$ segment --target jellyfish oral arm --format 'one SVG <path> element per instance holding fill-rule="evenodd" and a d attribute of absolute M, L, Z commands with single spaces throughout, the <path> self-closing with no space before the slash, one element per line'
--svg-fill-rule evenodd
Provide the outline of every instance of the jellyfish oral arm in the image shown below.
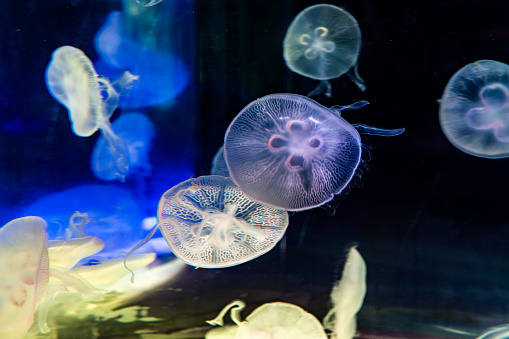
<path fill-rule="evenodd" d="M 123 141 L 114 133 L 108 121 L 103 121 L 99 126 L 108 144 L 115 168 L 115 175 L 122 183 L 125 179 L 125 177 L 129 170 L 129 153 L 127 148 Z"/>
<path fill-rule="evenodd" d="M 327 80 L 320 80 L 319 85 L 318 83 L 317 87 L 310 91 L 307 95 L 309 97 L 317 95 L 323 93 L 328 97 L 332 97 L 332 91 L 330 82 Z"/>
<path fill-rule="evenodd" d="M 224 326 L 224 321 L 223 319 L 227 312 L 231 309 L 230 314 L 231 318 L 235 324 L 240 325 L 241 323 L 240 314 L 242 310 L 247 306 L 243 301 L 239 300 L 234 300 L 223 308 L 218 315 L 213 319 L 205 322 L 213 326 Z"/>
<path fill-rule="evenodd" d="M 364 107 L 364 106 L 369 105 L 369 102 L 364 100 L 358 102 L 356 102 L 350 105 L 344 106 L 336 105 L 329 108 L 336 113 L 341 116 L 341 112 L 345 110 L 357 110 Z"/>
<path fill-rule="evenodd" d="M 402 134 L 405 130 L 405 128 L 393 129 L 385 129 L 367 125 L 361 124 L 353 124 L 352 126 L 361 134 L 375 135 L 380 136 L 388 137 L 395 136 Z"/>

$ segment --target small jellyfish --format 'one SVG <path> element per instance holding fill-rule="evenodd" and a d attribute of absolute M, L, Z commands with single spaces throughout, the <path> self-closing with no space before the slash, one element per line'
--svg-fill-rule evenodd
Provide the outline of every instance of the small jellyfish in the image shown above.
<path fill-rule="evenodd" d="M 113 133 L 109 120 L 118 104 L 119 95 L 111 83 L 106 78 L 99 78 L 90 60 L 81 50 L 71 46 L 64 46 L 55 50 L 46 71 L 46 84 L 51 95 L 60 103 L 68 109 L 73 132 L 78 136 L 88 137 L 100 129 L 107 141 L 111 152 L 114 158 L 115 174 L 118 179 L 123 181 L 129 165 L 128 152 L 126 147 L 117 135 Z M 123 76 L 132 80 L 137 79 L 128 72 Z"/>
<path fill-rule="evenodd" d="M 356 315 L 363 303 L 366 292 L 366 274 L 367 270 L 365 261 L 355 247 L 351 247 L 349 251 L 342 275 L 341 280 L 335 284 L 330 295 L 331 302 L 333 307 L 326 316 L 323 321 L 324 327 L 331 332 L 330 339 L 350 339 L 354 337 L 356 332 Z"/>
<path fill-rule="evenodd" d="M 213 329 L 206 334 L 205 339 L 224 339 L 229 338 L 233 339 L 252 338 L 281 338 L 304 339 L 326 339 L 327 335 L 317 318 L 300 307 L 289 303 L 281 302 L 266 303 L 257 308 L 242 322 L 239 314 L 246 306 L 244 302 L 239 300 L 235 300 L 223 308 L 223 309 L 216 318 L 206 322 L 214 326 L 218 325 L 223 326 L 223 319 L 227 312 L 231 309 L 230 314 L 235 325 Z"/>
<path fill-rule="evenodd" d="M 361 141 L 359 133 L 387 136 L 400 135 L 405 129 L 388 130 L 360 124 L 351 125 L 340 116 L 341 110 L 358 109 L 368 104 L 365 100 L 348 106 L 334 106 L 329 109 L 306 97 L 293 94 L 272 94 L 251 102 L 237 115 L 228 128 L 224 140 L 225 159 L 232 179 L 248 196 L 256 201 L 276 208 L 294 211 L 310 209 L 324 204 L 342 191 L 351 180 L 360 161 L 361 153 Z"/>
<path fill-rule="evenodd" d="M 361 91 L 365 90 L 364 80 L 357 74 L 357 62 L 361 44 L 361 33 L 356 19 L 344 9 L 328 4 L 318 4 L 305 9 L 296 16 L 289 27 L 283 42 L 283 55 L 289 69 L 298 74 L 314 79 L 321 80 L 317 88 L 310 92 L 308 96 L 316 95 L 325 91 L 326 96 L 331 96 L 331 86 L 328 80 L 339 77 L 346 73 Z"/>
<path fill-rule="evenodd" d="M 115 135 L 119 137 L 127 148 L 129 156 L 129 170 L 125 176 L 135 173 L 141 176 L 149 176 L 151 171 L 151 166 L 149 162 L 149 152 L 152 146 L 152 140 L 155 135 L 154 126 L 147 116 L 139 113 L 127 113 L 118 118 L 112 125 L 112 129 Z M 114 155 L 106 139 L 101 136 L 98 140 L 92 154 L 91 166 L 94 173 L 97 177 L 103 180 L 113 180 L 117 179 L 115 160 Z"/>
<path fill-rule="evenodd" d="M 212 162 L 211 174 L 214 175 L 218 175 L 226 177 L 229 177 L 229 173 L 228 168 L 224 159 L 224 145 L 222 145 L 218 150 L 215 155 Z"/>
<path fill-rule="evenodd" d="M 228 178 L 217 176 L 204 176 L 194 179 L 190 179 L 172 188 L 164 193 L 158 205 L 158 225 L 173 253 L 185 262 L 190 265 L 202 268 L 219 268 L 237 265 L 253 259 L 271 250 L 282 237 L 288 224 L 288 214 L 284 211 L 274 209 L 251 200 Z"/>
<path fill-rule="evenodd" d="M 455 73 L 446 86 L 440 104 L 439 116 L 442 129 L 448 140 L 456 147 L 466 153 L 479 157 L 495 159 L 509 157 L 509 65 L 491 60 L 481 60 L 465 66 Z"/>
<path fill-rule="evenodd" d="M 48 288 L 49 276 L 49 263 L 45 229 L 47 224 L 43 219 L 29 216 L 12 220 L 0 229 L 0 338 L 20 338 L 24 336 L 34 321 L 34 314 Z"/>

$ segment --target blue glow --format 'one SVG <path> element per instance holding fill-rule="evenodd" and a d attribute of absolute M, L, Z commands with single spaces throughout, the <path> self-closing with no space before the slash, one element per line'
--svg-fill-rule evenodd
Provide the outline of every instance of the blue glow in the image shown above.
<path fill-rule="evenodd" d="M 82 185 L 62 191 L 50 194 L 36 201 L 20 211 L 19 216 L 39 216 L 46 220 L 48 224 L 47 232 L 49 240 L 63 239 L 71 215 L 77 211 L 88 214 L 89 222 L 84 227 L 84 234 L 98 237 L 105 242 L 105 246 L 102 252 L 104 257 L 115 256 L 129 250 L 132 246 L 144 238 L 146 232 L 142 227 L 144 216 L 131 194 L 128 190 L 112 185 Z M 154 250 L 149 246 L 145 250 L 149 251 Z"/>
<path fill-rule="evenodd" d="M 152 147 L 152 140 L 155 135 L 154 126 L 146 115 L 138 113 L 129 113 L 123 115 L 115 121 L 112 125 L 113 132 L 121 139 L 127 148 L 129 155 L 129 171 L 126 175 L 138 174 L 142 176 L 148 176 L 151 172 L 151 166 L 149 162 L 149 152 Z M 117 178 L 116 172 L 115 159 L 111 153 L 111 149 L 105 138 L 101 135 L 96 144 L 92 155 L 91 166 L 93 171 L 97 178 L 104 180 L 113 180 Z"/>
<path fill-rule="evenodd" d="M 134 83 L 132 89 L 125 95 L 121 97 L 119 106 L 126 108 L 138 108 L 171 103 L 188 85 L 189 77 L 187 70 L 180 59 L 166 52 L 153 50 L 122 35 L 122 29 L 123 25 L 121 12 L 110 12 L 103 27 L 97 34 L 94 41 L 96 49 L 101 58 L 94 63 L 96 70 L 100 73 L 112 79 L 116 78 L 126 70 L 141 78 Z"/>

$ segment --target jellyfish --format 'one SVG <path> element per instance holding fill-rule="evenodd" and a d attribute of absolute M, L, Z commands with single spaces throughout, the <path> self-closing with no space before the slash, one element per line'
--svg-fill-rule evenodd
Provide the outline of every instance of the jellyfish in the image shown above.
<path fill-rule="evenodd" d="M 48 288 L 49 274 L 49 263 L 45 229 L 47 224 L 43 219 L 29 216 L 12 220 L 0 228 L 0 338 L 19 338 L 24 336 L 34 321 L 34 314 Z"/>
<path fill-rule="evenodd" d="M 211 174 L 213 175 L 217 175 L 226 177 L 230 177 L 229 176 L 228 168 L 224 159 L 224 145 L 222 145 L 218 150 L 215 155 L 212 162 Z"/>
<path fill-rule="evenodd" d="M 225 159 L 232 179 L 250 199 L 275 208 L 296 211 L 306 210 L 325 204 L 342 191 L 351 180 L 360 161 L 361 153 L 361 141 L 359 133 L 386 136 L 392 136 L 402 134 L 404 129 L 389 130 L 360 124 L 351 125 L 340 116 L 341 110 L 358 109 L 368 104 L 365 100 L 348 106 L 334 106 L 329 109 L 306 97 L 294 94 L 272 94 L 251 102 L 237 115 L 228 128 L 224 140 Z"/>
<path fill-rule="evenodd" d="M 455 73 L 446 86 L 440 102 L 439 116 L 441 127 L 446 137 L 455 147 L 464 152 L 474 156 L 493 159 L 509 157 L 509 65 L 494 60 L 481 60 L 465 66 Z"/>
<path fill-rule="evenodd" d="M 272 338 L 315 339 L 326 339 L 327 335 L 317 318 L 300 307 L 289 303 L 281 302 L 266 303 L 256 309 L 242 322 L 240 318 L 240 313 L 246 306 L 244 302 L 239 300 L 235 300 L 223 308 L 223 309 L 216 318 L 206 322 L 214 326 L 223 326 L 223 319 L 226 313 L 231 309 L 231 317 L 236 325 L 223 327 L 211 330 L 206 334 L 205 338 L 210 339 L 229 338 L 233 339 L 252 338 Z"/>
<path fill-rule="evenodd" d="M 128 149 L 129 169 L 125 176 L 135 173 L 143 177 L 150 175 L 151 167 L 148 154 L 151 149 L 153 139 L 155 135 L 154 126 L 147 116 L 139 113 L 127 113 L 118 118 L 112 125 L 112 130 L 121 140 Z M 117 178 L 114 154 L 111 153 L 112 149 L 109 146 L 109 144 L 105 138 L 101 136 L 98 140 L 93 151 L 91 163 L 92 170 L 97 177 L 104 180 L 113 180 Z"/>
<path fill-rule="evenodd" d="M 357 64 L 361 43 L 361 33 L 357 21 L 350 13 L 343 9 L 329 4 L 318 4 L 305 9 L 296 16 L 289 27 L 283 42 L 283 54 L 287 67 L 294 72 L 309 78 L 321 80 L 318 86 L 307 95 L 312 96 L 324 92 L 329 98 L 331 95 L 331 86 L 328 80 L 339 77 L 346 73 L 361 91 L 365 90 L 364 80 L 358 75 Z"/>
<path fill-rule="evenodd" d="M 187 86 L 189 82 L 189 74 L 182 61 L 177 57 L 167 52 L 150 48 L 127 37 L 124 32 L 125 25 L 121 12 L 115 11 L 109 14 L 103 26 L 96 35 L 94 41 L 96 49 L 101 58 L 95 64 L 97 69 L 103 74 L 115 77 L 126 71 L 139 75 L 140 79 L 134 83 L 128 95 L 121 97 L 119 105 L 125 108 L 140 108 L 171 103 Z"/>
<path fill-rule="evenodd" d="M 355 316 L 362 306 L 366 292 L 366 265 L 364 260 L 355 247 L 351 247 L 349 251 L 342 275 L 341 280 L 336 283 L 333 288 L 330 297 L 333 307 L 323 320 L 324 328 L 331 331 L 330 339 L 351 339 L 355 336 L 356 330 L 356 320 Z"/>
<path fill-rule="evenodd" d="M 81 50 L 71 46 L 63 46 L 54 51 L 50 62 L 46 70 L 46 83 L 51 96 L 68 109 L 73 132 L 78 136 L 88 137 L 100 129 L 107 141 L 110 151 L 114 158 L 115 174 L 118 179 L 123 181 L 128 170 L 129 162 L 127 149 L 120 138 L 113 133 L 109 120 L 118 104 L 119 95 L 108 79 L 98 77 L 92 63 Z M 124 78 L 119 82 L 130 83 L 136 78 L 129 73 L 125 73 Z M 124 80 L 126 78 L 131 80 Z"/>
<path fill-rule="evenodd" d="M 149 1 L 145 3 L 141 3 L 143 2 L 139 0 L 136 0 L 137 3 L 142 4 L 143 4 L 144 7 L 150 7 L 155 5 L 163 1 L 164 0 L 149 0 Z"/>

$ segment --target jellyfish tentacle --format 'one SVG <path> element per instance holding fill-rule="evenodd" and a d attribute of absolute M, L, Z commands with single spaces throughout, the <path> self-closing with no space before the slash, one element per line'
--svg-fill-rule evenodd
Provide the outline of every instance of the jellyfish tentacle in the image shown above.
<path fill-rule="evenodd" d="M 375 135 L 388 137 L 395 136 L 402 134 L 405 130 L 405 128 L 393 129 L 387 129 L 361 124 L 353 124 L 352 126 L 361 134 Z"/>
<path fill-rule="evenodd" d="M 307 94 L 308 98 L 309 97 L 317 95 L 324 93 L 327 97 L 331 97 L 332 95 L 331 85 L 329 81 L 327 80 L 321 80 L 315 89 L 314 89 Z"/>

